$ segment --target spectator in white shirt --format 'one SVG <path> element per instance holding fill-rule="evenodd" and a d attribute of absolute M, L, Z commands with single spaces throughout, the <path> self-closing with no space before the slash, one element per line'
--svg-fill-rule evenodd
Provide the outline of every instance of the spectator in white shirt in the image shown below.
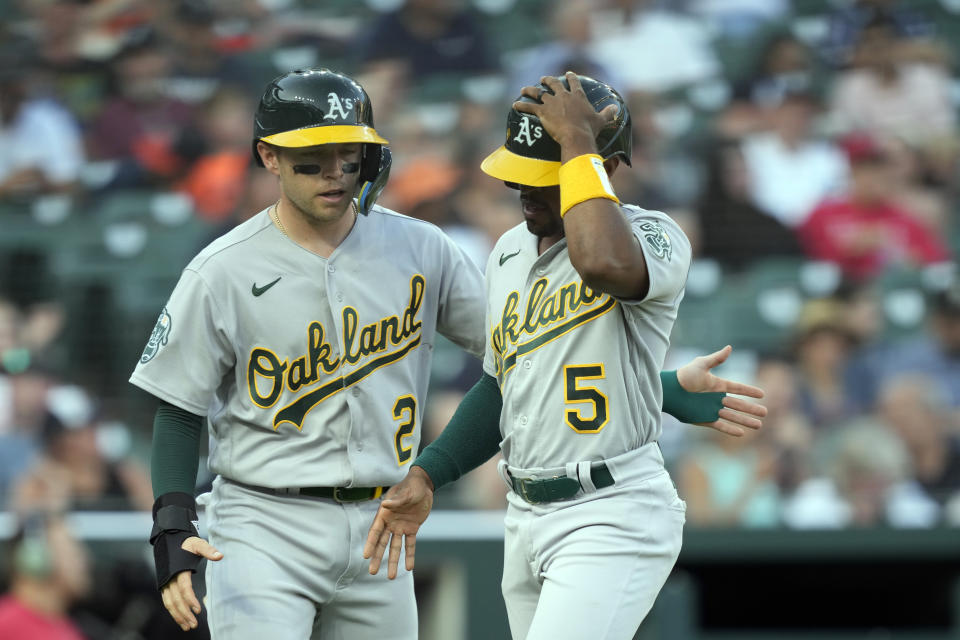
<path fill-rule="evenodd" d="M 592 17 L 593 45 L 590 50 L 593 57 L 606 67 L 615 69 L 625 92 L 658 92 L 688 85 L 715 77 L 721 70 L 719 61 L 712 47 L 712 34 L 701 21 L 675 12 L 646 7 L 649 0 L 616 0 L 613 11 L 595 11 Z"/>
<path fill-rule="evenodd" d="M 779 101 L 766 109 L 769 130 L 748 136 L 743 142 L 743 152 L 748 174 L 750 196 L 753 204 L 788 227 L 798 227 L 825 196 L 841 192 L 846 183 L 848 166 L 843 154 L 830 143 L 816 138 L 812 130 L 812 121 L 819 105 L 811 92 L 785 92 Z"/>
<path fill-rule="evenodd" d="M 84 159 L 83 145 L 78 125 L 70 113 L 50 98 L 31 96 L 27 80 L 31 76 L 28 65 L 4 65 L 0 73 L 0 149 L 0 198 L 27 197 L 41 193 L 67 191 L 76 184 Z"/>

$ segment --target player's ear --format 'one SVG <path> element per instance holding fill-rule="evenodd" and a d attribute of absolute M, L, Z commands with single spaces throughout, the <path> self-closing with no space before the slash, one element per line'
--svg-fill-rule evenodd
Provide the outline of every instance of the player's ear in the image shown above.
<path fill-rule="evenodd" d="M 612 156 L 604 161 L 604 167 L 608 176 L 611 177 L 620 163 L 620 158 L 617 156 Z"/>
<path fill-rule="evenodd" d="M 280 171 L 279 164 L 279 153 L 276 147 L 262 141 L 257 141 L 257 151 L 265 167 L 273 174 L 278 175 Z"/>

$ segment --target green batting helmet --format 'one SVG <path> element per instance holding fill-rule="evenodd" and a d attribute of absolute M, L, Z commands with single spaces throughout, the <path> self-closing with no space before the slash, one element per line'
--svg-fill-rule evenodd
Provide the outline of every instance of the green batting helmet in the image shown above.
<path fill-rule="evenodd" d="M 484 160 L 481 167 L 485 173 L 506 182 L 509 186 L 522 185 L 541 187 L 559 185 L 560 145 L 549 136 L 539 119 L 535 115 L 521 112 L 511 108 L 507 118 L 506 142 Z M 629 166 L 632 146 L 632 122 L 627 105 L 618 92 L 607 84 L 586 76 L 578 76 L 587 98 L 598 112 L 612 104 L 618 105 L 619 109 L 614 119 L 597 134 L 596 141 L 599 155 L 605 159 L 619 155 Z M 522 95 L 516 100 L 522 102 L 541 102 Z M 544 92 L 553 94 L 552 90 L 544 84 L 539 84 Z M 558 78 L 568 90 L 569 84 L 565 77 Z"/>
<path fill-rule="evenodd" d="M 357 82 L 345 75 L 325 68 L 293 71 L 275 78 L 265 89 L 254 117 L 253 154 L 258 165 L 264 166 L 256 147 L 259 140 L 281 148 L 295 148 L 337 143 L 362 143 L 362 150 L 359 175 L 362 186 L 358 199 L 361 212 L 367 213 L 386 183 L 391 165 L 391 156 L 386 141 L 374 128 L 372 104 L 366 92 Z"/>

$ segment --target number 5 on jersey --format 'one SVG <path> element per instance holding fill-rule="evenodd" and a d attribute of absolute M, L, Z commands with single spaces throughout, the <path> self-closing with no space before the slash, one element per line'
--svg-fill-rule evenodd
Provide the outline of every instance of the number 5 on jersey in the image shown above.
<path fill-rule="evenodd" d="M 416 401 L 413 395 L 404 395 L 397 399 L 393 408 L 394 421 L 400 421 L 400 424 L 395 434 L 395 449 L 399 466 L 406 464 L 412 457 L 412 447 L 405 445 L 404 438 L 412 435 L 414 431 L 416 419 Z"/>
<path fill-rule="evenodd" d="M 598 433 L 609 420 L 609 407 L 608 398 L 594 386 L 581 385 L 581 380 L 591 380 L 604 379 L 605 375 L 603 363 L 583 365 L 564 365 L 564 384 L 565 404 L 589 403 L 593 405 L 592 410 L 586 411 L 580 407 L 569 408 L 565 413 L 565 422 L 575 431 L 579 433 Z M 584 413 L 591 416 L 585 418 Z"/>

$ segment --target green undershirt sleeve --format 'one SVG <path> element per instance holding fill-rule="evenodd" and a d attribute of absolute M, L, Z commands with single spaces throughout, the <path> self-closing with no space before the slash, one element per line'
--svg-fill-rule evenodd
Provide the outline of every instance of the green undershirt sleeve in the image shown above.
<path fill-rule="evenodd" d="M 199 460 L 199 449 L 203 418 L 199 416 L 167 403 L 161 403 L 155 415 L 151 457 L 151 475 L 154 497 L 173 492 L 180 492 L 194 496 Z"/>
<path fill-rule="evenodd" d="M 722 401 L 726 394 L 722 392 L 688 392 L 679 383 L 676 370 L 659 372 L 663 390 L 662 410 L 672 415 L 682 422 L 693 424 L 710 423 L 719 419 L 719 410 L 723 408 Z"/>
<path fill-rule="evenodd" d="M 456 480 L 464 474 L 484 463 L 499 452 L 501 436 L 499 424 L 502 407 L 502 397 L 496 379 L 484 373 L 478 382 L 468 391 L 451 420 L 438 438 L 421 452 L 413 464 L 424 469 L 437 489 Z"/>

